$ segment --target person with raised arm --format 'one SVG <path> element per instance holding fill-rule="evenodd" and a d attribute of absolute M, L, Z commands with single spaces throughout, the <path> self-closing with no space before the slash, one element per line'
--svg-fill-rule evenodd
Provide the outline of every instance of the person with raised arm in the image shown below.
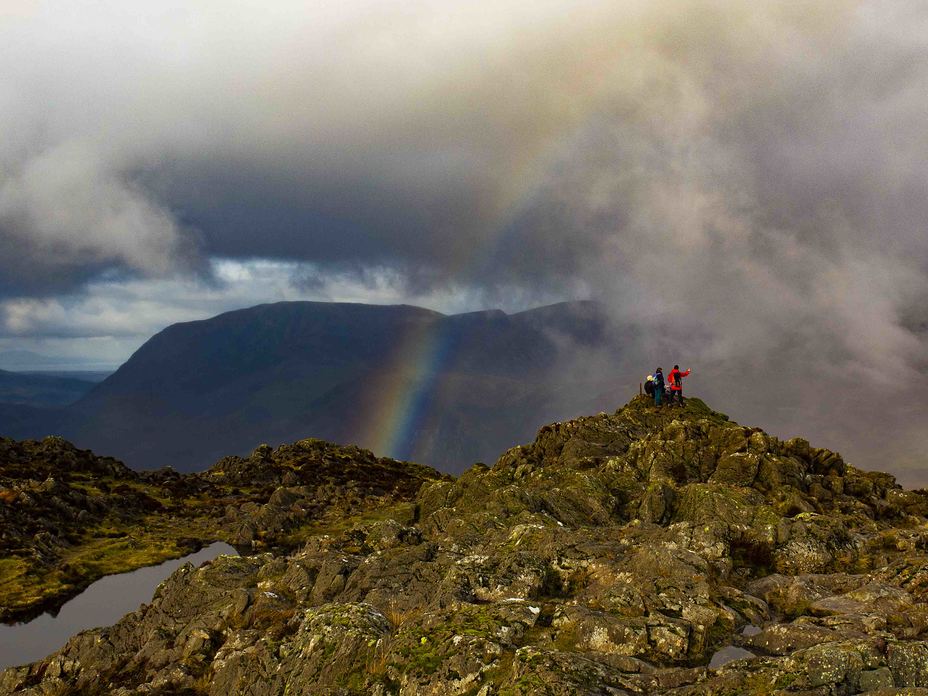
<path fill-rule="evenodd" d="M 679 365 L 675 365 L 669 375 L 669 379 L 671 394 L 670 403 L 673 404 L 675 400 L 681 407 L 685 404 L 682 392 L 683 388 L 682 382 L 683 378 L 689 376 L 692 370 L 688 369 L 684 372 L 680 370 Z"/>

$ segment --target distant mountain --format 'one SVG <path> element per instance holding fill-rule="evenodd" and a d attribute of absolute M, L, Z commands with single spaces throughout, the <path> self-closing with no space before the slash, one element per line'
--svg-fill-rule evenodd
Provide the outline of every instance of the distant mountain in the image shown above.
<path fill-rule="evenodd" d="M 18 404 L 0 403 L 0 433 L 20 437 L 41 438 L 57 431 L 62 415 L 61 409 L 51 408 L 45 408 Z"/>
<path fill-rule="evenodd" d="M 170 326 L 145 343 L 121 368 L 57 418 L 44 418 L 2 434 L 20 437 L 60 433 L 78 445 L 117 456 L 138 469 L 170 465 L 183 471 L 201 470 L 226 452 L 250 452 L 257 444 L 285 442 L 307 437 L 360 444 L 381 455 L 423 462 L 454 473 L 477 461 L 490 460 L 502 449 L 532 437 L 537 424 L 607 407 L 615 401 L 614 390 L 576 358 L 585 352 L 616 344 L 598 305 L 588 302 L 564 303 L 510 315 L 497 310 L 448 316 L 418 307 L 331 303 L 285 302 L 229 312 L 210 319 Z"/>
<path fill-rule="evenodd" d="M 40 370 L 14 371 L 19 374 L 30 375 L 42 377 L 56 377 L 72 379 L 95 384 L 101 382 L 113 373 L 116 369 L 98 370 L 78 370 L 80 369 L 64 370 L 48 369 L 50 370 Z"/>
<path fill-rule="evenodd" d="M 113 368 L 111 364 L 87 358 L 71 358 L 50 356 L 26 350 L 8 350 L 0 352 L 0 369 L 21 372 L 60 372 L 102 371 L 111 372 Z"/>
<path fill-rule="evenodd" d="M 94 386 L 93 380 L 32 373 L 23 373 L 0 370 L 0 403 L 12 406 L 21 405 L 39 407 L 57 407 L 69 405 L 88 393 Z"/>

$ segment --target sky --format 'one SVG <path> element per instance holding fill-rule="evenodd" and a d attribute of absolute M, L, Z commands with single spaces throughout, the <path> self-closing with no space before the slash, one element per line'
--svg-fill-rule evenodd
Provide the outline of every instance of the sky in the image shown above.
<path fill-rule="evenodd" d="M 635 326 L 624 369 L 649 372 L 657 355 L 693 366 L 692 384 L 740 419 L 790 434 L 790 428 L 848 450 L 868 465 L 910 472 L 928 466 L 928 128 L 928 5 L 917 0 L 786 0 L 761 3 L 733 0 L 480 0 L 454 4 L 445 0 L 219 1 L 4 0 L 0 10 L 0 310 L 0 350 L 33 350 L 74 362 L 117 364 L 164 325 L 268 301 L 302 299 L 416 304 L 448 312 L 497 307 L 511 311 L 566 299 L 598 299 L 622 326 Z"/>

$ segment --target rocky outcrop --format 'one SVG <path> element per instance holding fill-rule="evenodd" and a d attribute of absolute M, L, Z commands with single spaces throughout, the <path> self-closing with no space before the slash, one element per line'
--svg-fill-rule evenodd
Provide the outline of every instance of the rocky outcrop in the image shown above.
<path fill-rule="evenodd" d="M 917 694 L 928 688 L 928 496 L 902 489 L 887 475 L 856 470 L 837 455 L 797 439 L 784 441 L 734 423 L 691 398 L 686 408 L 658 411 L 640 398 L 618 411 L 544 427 L 532 444 L 507 451 L 493 467 L 476 466 L 456 480 L 432 478 L 420 484 L 411 514 L 352 520 L 306 536 L 306 544 L 288 553 L 274 550 L 243 558 L 222 557 L 198 569 L 184 567 L 163 584 L 152 602 L 113 626 L 80 634 L 47 660 L 0 674 L 0 694 L 285 694 L 454 694 L 483 696 L 521 694 Z M 269 477 L 277 507 L 299 507 L 304 480 Z M 220 477 L 246 487 L 250 473 L 264 477 L 257 452 L 253 466 L 230 460 Z"/>
<path fill-rule="evenodd" d="M 0 440 L 0 621 L 20 619 L 55 607 L 99 577 L 184 555 L 212 541 L 222 540 L 248 551 L 265 549 L 290 550 L 303 544 L 308 536 L 365 516 L 387 514 L 411 522 L 414 515 L 413 498 L 423 482 L 442 479 L 438 473 L 428 467 L 379 458 L 358 447 L 342 447 L 311 439 L 275 448 L 262 444 L 249 458 L 227 457 L 202 474 L 182 475 L 169 469 L 138 473 L 117 461 L 77 449 L 60 438 L 49 437 L 40 442 Z"/>

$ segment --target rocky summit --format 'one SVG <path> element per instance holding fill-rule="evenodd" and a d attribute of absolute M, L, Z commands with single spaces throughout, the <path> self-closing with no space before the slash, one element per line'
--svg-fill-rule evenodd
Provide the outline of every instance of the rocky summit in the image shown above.
<path fill-rule="evenodd" d="M 291 465 L 295 453 L 267 451 L 170 484 L 166 472 L 115 484 L 128 474 L 122 469 L 83 474 L 86 489 L 100 476 L 109 487 L 65 505 L 88 507 L 87 525 L 100 524 L 92 501 L 111 495 L 147 495 L 177 531 L 185 514 L 203 538 L 199 504 L 224 521 L 213 528 L 255 552 L 178 570 L 160 586 L 152 601 L 113 626 L 80 633 L 46 660 L 0 673 L 0 694 L 369 694 L 501 696 L 519 694 L 872 694 L 928 694 L 928 493 L 902 490 L 889 475 L 856 470 L 836 454 L 800 439 L 782 440 L 737 424 L 692 398 L 685 408 L 656 409 L 640 397 L 618 411 L 545 426 L 531 444 L 510 449 L 490 468 L 478 464 L 453 481 L 425 469 L 309 440 L 304 461 L 354 462 L 350 475 L 327 487 L 316 482 L 314 466 Z M 34 501 L 40 493 L 9 481 L 0 497 Z M 397 487 L 365 484 L 365 476 L 386 468 Z M 65 554 L 89 542 L 90 536 L 54 544 Z M 4 512 L 4 531 L 23 507 Z M 52 535 L 56 519 L 48 517 L 45 531 Z"/>

